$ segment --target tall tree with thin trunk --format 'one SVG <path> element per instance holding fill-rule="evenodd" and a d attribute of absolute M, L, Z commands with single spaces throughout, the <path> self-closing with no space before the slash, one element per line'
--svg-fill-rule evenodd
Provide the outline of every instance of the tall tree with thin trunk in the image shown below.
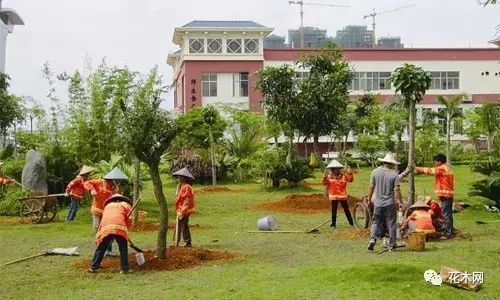
<path fill-rule="evenodd" d="M 437 115 L 441 118 L 445 120 L 446 124 L 447 147 L 447 151 L 446 155 L 448 164 L 451 165 L 451 132 L 453 123 L 464 117 L 463 111 L 460 107 L 463 101 L 468 95 L 461 94 L 449 98 L 442 96 L 437 96 L 436 100 L 443 108 Z"/>
<path fill-rule="evenodd" d="M 411 64 L 404 64 L 404 65 L 396 69 L 391 75 L 389 79 L 390 84 L 395 88 L 397 93 L 401 93 L 405 105 L 409 111 L 409 146 L 408 161 L 411 165 L 415 160 L 415 140 L 416 118 L 416 104 L 421 102 L 426 92 L 430 87 L 431 83 L 431 78 L 428 73 L 421 68 Z M 408 200 L 410 204 L 414 203 L 415 197 L 415 193 L 414 170 L 412 170 L 409 175 Z"/>
<path fill-rule="evenodd" d="M 210 148 L 211 169 L 212 175 L 212 183 L 214 187 L 217 184 L 216 171 L 215 155 L 214 144 L 214 139 L 212 129 L 213 125 L 215 125 L 217 121 L 218 116 L 218 112 L 212 105 L 205 107 L 202 112 L 205 123 L 208 125 L 209 140 Z"/>
<path fill-rule="evenodd" d="M 161 81 L 156 68 L 150 74 L 144 82 L 133 83 L 137 88 L 129 100 L 121 105 L 124 114 L 123 127 L 123 136 L 125 143 L 134 153 L 137 158 L 148 166 L 152 180 L 155 197 L 159 205 L 160 225 L 157 237 L 157 254 L 159 258 L 164 259 L 167 255 L 168 206 L 163 190 L 162 181 L 160 176 L 159 167 L 161 157 L 168 149 L 177 132 L 175 124 L 169 113 L 161 108 L 162 96 L 166 90 Z M 128 70 L 123 70 L 119 72 L 128 72 Z"/>

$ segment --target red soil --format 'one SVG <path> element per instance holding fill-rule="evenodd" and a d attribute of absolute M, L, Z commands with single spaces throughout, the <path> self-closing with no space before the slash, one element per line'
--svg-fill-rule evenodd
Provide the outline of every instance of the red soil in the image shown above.
<path fill-rule="evenodd" d="M 228 252 L 211 250 L 199 248 L 169 247 L 167 258 L 162 260 L 155 257 L 156 252 L 149 250 L 144 252 L 145 262 L 142 266 L 138 266 L 135 257 L 135 253 L 129 253 L 129 263 L 131 268 L 136 271 L 159 271 L 166 270 L 171 271 L 181 269 L 191 268 L 209 261 L 220 260 L 226 260 L 234 258 L 236 254 Z M 118 272 L 120 269 L 120 261 L 119 257 L 105 257 L 102 262 L 100 272 Z M 89 268 L 91 261 L 90 259 L 75 263 L 75 267 L 79 270 L 85 270 Z"/>
<path fill-rule="evenodd" d="M 227 187 L 222 186 L 218 186 L 212 187 L 214 186 L 211 186 L 203 188 L 201 190 L 197 191 L 194 192 L 197 193 L 202 194 L 221 193 L 228 192 L 232 192 L 233 190 Z"/>
<path fill-rule="evenodd" d="M 299 213 L 304 214 L 323 213 L 331 211 L 331 202 L 321 194 L 314 194 L 310 195 L 292 195 L 288 196 L 281 200 L 276 202 L 266 202 L 259 205 L 258 209 L 275 211 L 286 212 Z M 357 202 L 361 200 L 360 199 L 349 196 L 348 201 L 350 208 Z M 338 210 L 342 209 L 340 203 L 338 206 Z"/>
<path fill-rule="evenodd" d="M 361 240 L 368 239 L 368 238 L 370 234 L 370 230 L 368 229 L 336 229 L 334 230 L 335 236 L 336 236 L 340 238 L 352 240 Z"/>

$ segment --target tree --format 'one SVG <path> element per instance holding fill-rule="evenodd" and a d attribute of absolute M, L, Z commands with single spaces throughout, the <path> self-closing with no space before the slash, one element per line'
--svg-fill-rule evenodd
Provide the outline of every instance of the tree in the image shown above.
<path fill-rule="evenodd" d="M 17 121 L 23 117 L 23 109 L 21 99 L 13 95 L 9 94 L 7 90 L 9 86 L 9 82 L 10 78 L 7 74 L 0 73 L 0 133 L 4 140 L 3 144 L 5 148 L 6 137 L 8 129 Z"/>
<path fill-rule="evenodd" d="M 498 147 L 494 146 L 500 142 L 498 135 L 500 132 L 500 125 L 498 121 L 500 118 L 500 103 L 486 103 L 481 106 L 474 108 L 467 116 L 468 125 L 466 131 L 467 135 L 471 138 L 477 140 L 482 136 L 486 136 L 488 152 L 499 151 Z"/>
<path fill-rule="evenodd" d="M 396 92 L 400 92 L 402 96 L 404 105 L 405 105 L 409 112 L 409 145 L 408 162 L 411 163 L 415 161 L 415 140 L 416 118 L 416 104 L 420 102 L 428 89 L 430 88 L 431 82 L 431 76 L 421 68 L 410 64 L 404 64 L 404 65 L 396 69 L 391 75 L 389 79 L 390 84 L 396 89 Z M 414 202 L 415 194 L 414 171 L 413 169 L 409 175 L 408 201 L 411 205 Z"/>
<path fill-rule="evenodd" d="M 132 94 L 129 101 L 120 103 L 124 114 L 123 127 L 123 136 L 125 143 L 133 152 L 138 159 L 146 164 L 149 168 L 153 184 L 154 194 L 159 206 L 160 226 L 157 237 L 157 256 L 162 259 L 166 258 L 167 244 L 166 240 L 168 227 L 168 208 L 166 198 L 163 191 L 162 182 L 159 171 L 159 166 L 161 157 L 168 149 L 177 132 L 175 124 L 169 113 L 160 107 L 165 89 L 162 85 L 161 79 L 158 75 L 157 68 L 154 68 L 144 82 L 140 82 L 136 83 L 136 92 Z M 126 69 L 121 72 L 127 72 Z"/>
<path fill-rule="evenodd" d="M 40 120 L 42 118 L 46 115 L 46 112 L 42 105 L 41 105 L 35 101 L 32 97 L 23 97 L 23 100 L 25 108 L 25 113 L 30 122 L 30 133 L 33 133 L 33 120 L 36 119 Z"/>
<path fill-rule="evenodd" d="M 209 139 L 210 149 L 211 167 L 212 171 L 212 183 L 214 187 L 217 184 L 216 173 L 215 152 L 214 151 L 214 139 L 213 135 L 212 128 L 217 122 L 217 118 L 219 115 L 218 111 L 212 106 L 208 106 L 204 108 L 202 112 L 204 121 L 208 126 Z"/>
<path fill-rule="evenodd" d="M 295 71 L 290 65 L 284 65 L 279 67 L 268 66 L 262 70 L 258 72 L 258 80 L 256 86 L 263 96 L 263 104 L 266 110 L 267 115 L 271 120 L 279 123 L 288 139 L 288 151 L 286 160 L 286 164 L 291 168 L 294 150 L 293 142 L 294 130 L 298 129 L 297 125 L 300 119 L 298 117 L 302 108 L 301 104 L 298 97 L 298 91 L 295 82 Z"/>
<path fill-rule="evenodd" d="M 178 125 L 179 131 L 174 142 L 177 147 L 184 148 L 189 148 L 193 150 L 202 149 L 206 149 L 210 147 L 209 128 L 212 132 L 212 136 L 215 143 L 221 139 L 227 126 L 227 122 L 217 113 L 214 118 L 213 123 L 209 126 L 204 117 L 203 109 L 199 107 L 195 107 L 188 112 L 179 117 L 176 122 Z"/>
<path fill-rule="evenodd" d="M 297 61 L 297 65 L 303 68 L 309 70 L 309 77 L 300 85 L 299 97 L 301 105 L 298 128 L 306 138 L 313 137 L 313 146 L 316 157 L 320 157 L 318 145 L 319 137 L 325 135 L 330 135 L 331 132 L 341 127 L 342 117 L 346 112 L 347 105 L 349 100 L 349 88 L 353 75 L 347 62 L 343 60 L 341 50 L 333 43 L 327 43 L 318 54 L 304 56 Z"/>
<path fill-rule="evenodd" d="M 446 125 L 447 148 L 446 152 L 447 162 L 451 166 L 451 128 L 453 123 L 460 119 L 464 117 L 463 111 L 460 107 L 464 99 L 468 96 L 464 94 L 453 96 L 451 98 L 447 98 L 443 96 L 437 96 L 437 102 L 445 107 L 436 115 L 441 118 L 445 119 Z"/>

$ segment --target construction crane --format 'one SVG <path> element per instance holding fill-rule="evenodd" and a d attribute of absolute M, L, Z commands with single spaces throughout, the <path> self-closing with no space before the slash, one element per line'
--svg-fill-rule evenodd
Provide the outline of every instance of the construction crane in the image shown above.
<path fill-rule="evenodd" d="M 363 19 L 368 19 L 366 18 L 372 17 L 372 25 L 373 45 L 374 49 L 376 46 L 376 35 L 375 33 L 376 23 L 375 19 L 377 15 L 388 13 L 397 11 L 411 7 L 415 6 L 415 4 L 411 4 L 411 5 L 404 6 L 397 8 L 389 10 L 382 11 L 380 12 L 376 12 L 374 8 L 373 11 L 373 12 L 367 15 L 363 16 Z"/>
<path fill-rule="evenodd" d="M 296 4 L 300 6 L 300 47 L 304 49 L 304 31 L 303 20 L 304 12 L 303 7 L 304 5 L 317 6 L 338 7 L 349 7 L 351 6 L 341 5 L 330 4 L 318 3 L 313 3 L 305 2 L 301 0 L 295 1 L 290 1 L 292 0 L 288 1 L 289 5 Z"/>

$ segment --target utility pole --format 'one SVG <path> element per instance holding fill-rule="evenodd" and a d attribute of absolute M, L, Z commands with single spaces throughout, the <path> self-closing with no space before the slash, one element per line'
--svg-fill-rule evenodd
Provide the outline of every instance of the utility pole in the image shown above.
<path fill-rule="evenodd" d="M 372 13 L 371 13 L 367 15 L 363 16 L 363 19 L 370 17 L 372 18 L 372 26 L 373 48 L 377 47 L 376 46 L 376 30 L 375 32 L 376 26 L 376 19 L 375 19 L 377 15 L 383 14 L 400 10 L 411 7 L 415 6 L 415 4 L 411 4 L 411 5 L 404 6 L 394 9 L 377 12 L 373 9 Z"/>
<path fill-rule="evenodd" d="M 303 23 L 304 11 L 303 7 L 304 5 L 317 6 L 338 7 L 348 7 L 350 6 L 342 5 L 326 4 L 318 3 L 314 3 L 304 2 L 303 0 L 299 0 L 295 1 L 290 0 L 288 1 L 289 5 L 296 4 L 300 6 L 300 29 L 299 27 L 300 35 L 300 48 L 304 48 L 304 28 Z"/>

